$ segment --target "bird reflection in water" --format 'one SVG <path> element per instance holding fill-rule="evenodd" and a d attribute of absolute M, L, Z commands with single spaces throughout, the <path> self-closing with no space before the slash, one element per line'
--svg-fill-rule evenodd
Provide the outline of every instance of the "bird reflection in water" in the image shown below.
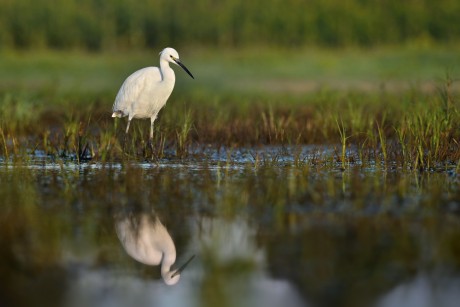
<path fill-rule="evenodd" d="M 116 222 L 116 233 L 127 254 L 139 262 L 149 265 L 159 265 L 161 262 L 161 274 L 164 281 L 167 285 L 173 285 L 178 283 L 182 272 L 185 268 L 193 259 L 194 255 L 187 260 L 179 269 L 170 269 L 176 260 L 176 251 L 174 243 L 170 235 L 165 227 L 158 218 L 157 216 L 151 216 L 147 214 L 141 214 L 133 218 L 127 217 L 120 219 Z"/>

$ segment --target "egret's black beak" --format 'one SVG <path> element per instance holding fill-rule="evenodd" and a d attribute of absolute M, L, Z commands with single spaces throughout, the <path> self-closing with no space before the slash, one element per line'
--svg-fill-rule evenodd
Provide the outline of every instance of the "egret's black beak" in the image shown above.
<path fill-rule="evenodd" d="M 176 63 L 182 68 L 194 79 L 194 76 L 192 74 L 179 59 L 175 58 L 173 58 Z"/>
<path fill-rule="evenodd" d="M 181 273 L 190 262 L 194 259 L 195 255 L 192 255 L 184 264 L 171 275 L 171 278 L 175 277 L 176 275 L 180 275 Z M 188 69 L 187 71 L 185 67 L 184 69 L 188 72 Z M 190 72 L 189 74 L 191 75 Z M 192 77 L 193 79 L 193 76 Z"/>

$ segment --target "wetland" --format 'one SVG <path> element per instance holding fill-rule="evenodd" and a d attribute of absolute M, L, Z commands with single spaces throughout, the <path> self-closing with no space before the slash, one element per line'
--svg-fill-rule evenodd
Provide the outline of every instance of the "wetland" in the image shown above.
<path fill-rule="evenodd" d="M 406 50 L 321 52 L 310 49 L 295 53 L 296 68 L 286 69 L 289 63 L 275 52 L 230 51 L 217 57 L 200 49 L 180 55 L 198 80 L 189 80 L 177 70 L 176 89 L 156 122 L 154 151 L 147 146 L 149 121 L 133 120 L 127 149 L 121 147 L 126 121 L 110 119 L 113 97 L 124 78 L 136 68 L 156 63 L 156 54 L 95 54 L 72 53 L 2 54 L 0 68 L 0 297 L 4 306 L 281 306 L 455 306 L 460 298 L 460 145 L 458 82 L 454 73 L 446 73 L 446 67 L 460 64 L 458 53 L 446 50 Z M 175 245 L 176 255 L 175 270 L 195 255 L 174 286 L 165 284 L 159 267 L 136 262 L 118 230 L 121 221 L 127 221 L 133 233 L 140 233 L 144 216 L 155 222 Z M 234 62 L 243 62 L 241 70 Z"/>

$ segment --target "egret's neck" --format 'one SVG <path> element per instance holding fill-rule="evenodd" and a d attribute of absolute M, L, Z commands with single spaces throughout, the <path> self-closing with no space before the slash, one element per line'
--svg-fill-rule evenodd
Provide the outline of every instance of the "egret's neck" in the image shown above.
<path fill-rule="evenodd" d="M 173 254 L 167 254 L 163 253 L 163 258 L 161 264 L 161 273 L 163 277 L 167 275 L 166 274 L 170 272 L 171 268 L 175 261 L 175 253 Z"/>
<path fill-rule="evenodd" d="M 171 266 L 173 263 L 175 259 L 175 257 L 174 257 L 170 259 L 163 259 L 161 270 L 161 274 L 164 281 L 167 285 L 172 285 L 176 284 L 179 280 L 180 278 L 180 274 L 173 275 L 176 273 L 172 271 L 171 270 Z"/>
<path fill-rule="evenodd" d="M 162 80 L 162 82 L 170 82 L 174 84 L 175 80 L 175 74 L 173 69 L 169 66 L 169 62 L 165 60 L 160 60 L 160 68 Z"/>

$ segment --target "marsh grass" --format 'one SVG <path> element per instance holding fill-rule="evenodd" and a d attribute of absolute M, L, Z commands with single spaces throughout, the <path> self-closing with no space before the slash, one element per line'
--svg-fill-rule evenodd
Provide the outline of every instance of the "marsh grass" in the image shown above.
<path fill-rule="evenodd" d="M 182 124 L 176 129 L 176 155 L 182 158 L 186 156 L 188 151 L 187 150 L 188 145 L 189 141 L 189 135 L 193 127 L 193 119 L 190 110 L 186 110 L 184 116 L 182 120 Z"/>
<path fill-rule="evenodd" d="M 149 64 L 141 53 L 133 56 L 134 65 L 118 61 L 117 55 L 87 57 L 83 55 L 37 54 L 37 68 L 44 67 L 60 81 L 50 81 L 45 73 L 39 75 L 40 69 L 33 69 L 37 81 L 22 67 L 7 61 L 2 64 L 18 70 L 9 75 L 0 73 L 0 80 L 13 85 L 10 89 L 0 88 L 0 156 L 7 159 L 41 152 L 49 156 L 84 161 L 153 160 L 167 158 L 186 158 L 192 149 L 209 146 L 216 148 L 250 147 L 264 145 L 299 146 L 310 145 L 341 146 L 337 154 L 316 156 L 310 163 L 333 163 L 336 158 L 344 169 L 347 163 L 395 165 L 404 169 L 427 170 L 442 167 L 459 165 L 460 149 L 458 82 L 448 74 L 432 90 L 423 83 L 407 87 L 382 86 L 376 89 L 356 88 L 349 83 L 336 83 L 346 79 L 346 67 L 353 81 L 360 83 L 370 71 L 353 70 L 358 64 L 358 55 L 363 56 L 371 68 L 377 69 L 392 57 L 398 65 L 410 58 L 419 59 L 416 53 L 406 51 L 397 55 L 380 51 L 368 54 L 346 51 L 340 53 L 349 63 L 344 65 L 334 53 L 306 51 L 293 55 L 298 65 L 288 72 L 285 67 L 289 64 L 275 52 L 255 53 L 223 53 L 219 59 L 205 51 L 198 57 L 196 51 L 191 51 L 189 67 L 203 80 L 178 80 L 177 88 L 155 123 L 154 140 L 154 152 L 150 152 L 147 142 L 149 127 L 148 120 L 134 120 L 124 152 L 123 141 L 126 119 L 114 121 L 110 116 L 110 110 L 117 87 L 132 70 Z M 308 84 L 299 82 L 306 79 L 323 80 L 330 78 L 309 60 L 303 59 L 305 54 L 315 56 L 319 63 L 332 63 L 338 73 L 328 83 L 330 87 L 321 86 L 310 88 Z M 432 65 L 442 63 L 443 56 L 435 56 L 423 73 L 424 81 L 435 69 Z M 268 60 L 272 65 L 262 72 L 255 59 Z M 253 158 L 257 163 L 273 163 L 274 156 L 266 157 L 260 156 Z M 395 77 L 400 83 L 413 77 L 414 71 Z M 65 77 L 61 71 L 55 69 L 60 66 L 77 73 Z M 277 79 L 277 87 L 270 78 L 276 73 L 281 73 L 284 79 Z M 242 75 L 242 70 L 255 76 L 253 82 Z M 298 154 L 293 161 L 306 161 L 305 157 Z M 235 68 L 235 61 L 244 61 L 243 67 Z M 448 61 L 457 61 L 453 55 L 444 56 Z M 299 89 L 291 89 L 290 84 L 300 84 Z M 311 64 L 317 71 L 306 70 Z M 383 77 L 391 72 L 380 70 Z M 184 77 L 178 73 L 178 79 Z"/>
<path fill-rule="evenodd" d="M 173 156 L 185 159 L 191 147 L 196 148 L 206 144 L 215 148 L 246 147 L 265 145 L 287 145 L 291 146 L 316 145 L 341 146 L 337 156 L 342 168 L 346 168 L 348 163 L 358 161 L 363 164 L 372 161 L 386 165 L 395 164 L 403 168 L 425 170 L 450 165 L 457 165 L 460 158 L 458 123 L 460 119 L 455 95 L 451 94 L 448 113 L 444 101 L 439 94 L 427 94 L 419 92 L 417 98 L 408 102 L 404 95 L 393 95 L 384 103 L 375 103 L 370 107 L 366 106 L 367 101 L 373 99 L 372 94 L 364 93 L 359 94 L 353 93 L 345 102 L 340 98 L 335 98 L 333 92 L 329 101 L 323 101 L 319 92 L 319 98 L 312 96 L 289 102 L 289 111 L 282 101 L 273 100 L 267 105 L 256 103 L 242 108 L 230 98 L 223 99 L 225 103 L 210 104 L 205 101 L 191 99 L 180 112 L 172 107 L 165 108 L 155 127 L 155 151 L 151 153 L 147 144 L 149 121 L 133 120 L 125 150 L 132 159 L 151 160 Z M 45 108 L 32 118 L 25 120 L 23 116 L 9 113 L 0 130 L 0 155 L 6 158 L 32 152 L 43 152 L 47 155 L 74 159 L 79 162 L 87 160 L 102 161 L 123 159 L 124 155 L 122 146 L 126 121 L 122 119 L 115 124 L 102 107 L 95 103 L 84 109 L 67 105 L 63 108 L 70 114 L 55 110 L 49 111 Z M 263 156 L 256 159 L 263 162 Z M 304 159 L 298 156 L 297 161 Z"/>
<path fill-rule="evenodd" d="M 386 135 L 384 131 L 383 125 L 383 121 L 385 120 L 382 120 L 382 124 L 380 124 L 377 122 L 376 121 L 378 136 L 379 136 L 380 146 L 380 150 L 383 157 L 384 163 L 386 164 L 388 160 L 387 154 L 387 150 Z"/>

